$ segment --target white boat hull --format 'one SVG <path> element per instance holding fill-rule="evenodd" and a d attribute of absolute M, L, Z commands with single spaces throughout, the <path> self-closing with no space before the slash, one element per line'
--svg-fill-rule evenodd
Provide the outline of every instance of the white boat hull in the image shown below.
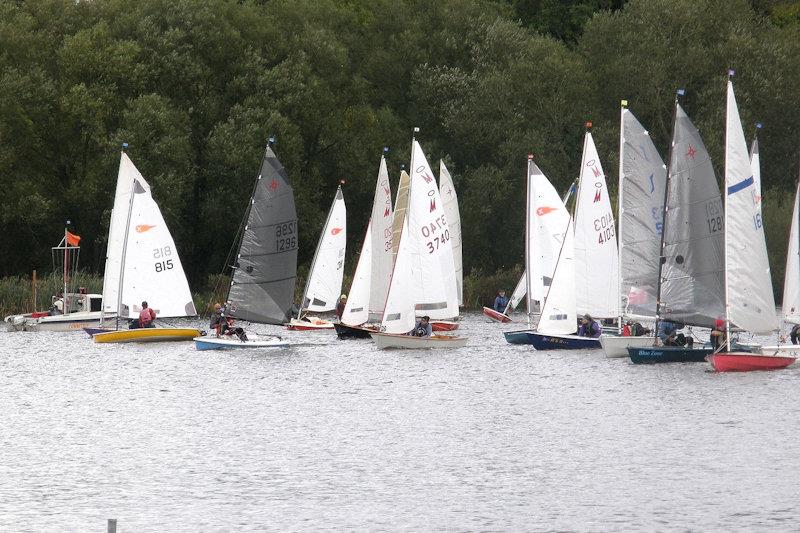
<path fill-rule="evenodd" d="M 437 335 L 429 337 L 418 337 L 406 335 L 383 333 L 372 333 L 370 334 L 378 349 L 396 348 L 407 349 L 457 348 L 461 348 L 466 346 L 468 339 L 464 337 Z"/>
<path fill-rule="evenodd" d="M 629 358 L 628 347 L 639 348 L 643 348 L 654 345 L 654 336 L 623 336 L 601 335 L 600 342 L 606 358 Z"/>
<path fill-rule="evenodd" d="M 278 348 L 283 348 L 291 346 L 289 342 L 278 338 L 265 338 L 251 337 L 246 341 L 242 341 L 237 338 L 227 337 L 216 337 L 210 334 L 209 336 L 194 337 L 195 345 L 197 350 L 228 349 Z"/>
<path fill-rule="evenodd" d="M 791 356 L 796 357 L 800 356 L 800 345 L 788 344 L 790 345 L 780 345 L 760 346 L 756 352 L 765 355 Z"/>
<path fill-rule="evenodd" d="M 40 331 L 59 332 L 80 331 L 85 327 L 94 327 L 99 326 L 102 314 L 100 311 L 82 312 L 80 311 L 64 315 L 51 315 L 35 318 L 29 315 L 12 315 L 5 317 L 6 327 L 8 331 Z M 108 314 L 105 319 L 109 319 Z"/>

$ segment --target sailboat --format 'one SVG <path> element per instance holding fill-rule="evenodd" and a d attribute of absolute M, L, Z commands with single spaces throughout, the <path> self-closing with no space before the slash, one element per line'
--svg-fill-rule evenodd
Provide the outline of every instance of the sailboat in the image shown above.
<path fill-rule="evenodd" d="M 76 293 L 73 281 L 78 269 L 80 250 L 80 237 L 66 229 L 58 245 L 51 248 L 54 271 L 61 271 L 63 284 L 60 298 L 54 299 L 52 311 L 34 312 L 7 316 L 4 320 L 8 331 L 53 331 L 58 332 L 75 331 L 87 327 L 97 327 L 102 317 L 101 309 L 102 295 L 96 294 L 87 294 L 79 289 Z M 37 300 L 34 296 L 34 310 Z M 34 278 L 34 295 L 35 293 L 35 276 Z"/>
<path fill-rule="evenodd" d="M 527 166 L 526 245 L 526 286 L 535 288 L 540 285 L 545 286 L 544 276 L 547 276 L 546 284 L 547 290 L 536 330 L 529 329 L 504 333 L 507 342 L 514 344 L 529 344 L 551 342 L 550 335 L 573 334 L 576 330 L 575 282 L 574 265 L 574 234 L 572 218 L 552 185 L 533 160 L 533 156 L 529 154 Z M 531 318 L 533 291 L 527 290 L 526 297 L 529 325 Z M 549 268 L 542 260 L 545 256 L 554 258 Z"/>
<path fill-rule="evenodd" d="M 370 334 L 378 348 L 417 348 L 462 347 L 467 343 L 467 338 L 436 335 L 429 337 L 415 337 L 404 334 L 414 329 L 417 314 L 429 315 L 432 319 L 457 316 L 458 312 L 458 302 L 453 251 L 450 241 L 450 230 L 438 187 L 419 143 L 413 138 L 412 147 L 411 171 L 408 189 L 408 201 L 399 225 L 400 234 L 397 245 L 397 252 L 381 325 L 381 331 Z M 396 204 L 395 217 L 399 213 Z"/>
<path fill-rule="evenodd" d="M 620 327 L 625 318 L 655 320 L 656 306 L 664 192 L 666 177 L 666 168 L 648 132 L 627 107 L 627 101 L 622 100 L 620 114 L 620 144 L 618 202 L 620 296 L 618 300 Z M 652 345 L 652 338 L 640 336 L 602 335 L 600 340 L 606 357 L 628 357 L 627 347 L 646 347 Z"/>
<path fill-rule="evenodd" d="M 717 319 L 724 315 L 724 279 L 723 209 L 719 189 L 710 158 L 698 131 L 679 104 L 679 97 L 685 93 L 681 88 L 676 94 L 673 112 L 672 137 L 664 196 L 664 217 L 662 228 L 656 306 L 656 335 L 659 321 L 666 320 L 692 326 L 712 327 Z M 711 349 L 676 346 L 656 346 L 656 336 L 651 347 L 629 347 L 628 352 L 633 363 L 688 362 L 702 362 Z"/>
<path fill-rule="evenodd" d="M 725 163 L 725 259 L 726 333 L 729 340 L 731 323 L 748 332 L 766 334 L 778 329 L 768 258 L 760 207 L 760 192 L 754 179 L 731 79 L 734 71 L 729 71 L 727 86 Z M 707 359 L 716 371 L 735 371 L 768 370 L 785 367 L 795 362 L 795 356 L 727 351 L 710 354 Z"/>
<path fill-rule="evenodd" d="M 197 316 L 188 283 L 175 244 L 158 206 L 152 196 L 150 187 L 123 149 L 121 153 L 114 203 L 109 230 L 108 248 L 104 274 L 103 312 L 116 313 L 115 326 L 119 328 L 119 319 L 138 319 L 142 301 L 149 301 L 149 306 L 156 311 L 159 318 Z M 189 340 L 201 333 L 195 328 L 149 327 L 138 329 L 117 329 L 93 333 L 95 343 L 144 342 Z"/>
<path fill-rule="evenodd" d="M 231 281 L 224 312 L 231 317 L 255 323 L 279 325 L 286 323 L 290 318 L 295 287 L 298 243 L 298 225 L 293 192 L 286 171 L 272 150 L 274 139 L 270 138 L 265 150 L 249 203 L 244 215 L 243 229 L 237 237 L 238 242 Z M 248 342 L 230 338 L 217 338 L 210 336 L 194 338 L 196 349 L 227 348 L 259 348 L 286 345 L 279 337 L 257 337 L 248 333 Z"/>
<path fill-rule="evenodd" d="M 440 160 L 439 179 L 439 190 L 448 224 L 450 235 L 450 241 L 453 251 L 456 287 L 459 307 L 463 306 L 463 293 L 462 238 L 461 225 L 457 194 L 450 174 L 442 160 Z M 450 320 L 437 320 L 432 322 L 433 331 L 452 331 L 458 329 L 458 322 Z"/>
<path fill-rule="evenodd" d="M 540 305 L 550 281 L 550 277 L 542 272 L 551 272 L 555 267 L 555 263 L 562 239 L 562 233 L 557 231 L 544 237 L 550 239 L 550 245 L 543 248 L 546 253 L 542 254 L 538 257 L 544 266 L 537 269 L 540 273 L 541 284 L 537 281 L 534 286 L 539 286 L 539 290 L 531 293 L 530 305 Z M 527 270 L 522 273 L 503 312 L 498 312 L 492 308 L 484 306 L 482 311 L 485 316 L 496 322 L 507 323 L 512 321 L 510 314 L 527 295 Z M 562 202 L 565 206 L 576 187 L 577 181 L 572 183 L 563 197 Z M 519 336 L 520 343 L 526 343 L 527 335 Z M 534 309 L 528 309 L 527 315 L 529 319 Z"/>
<path fill-rule="evenodd" d="M 333 329 L 333 322 L 318 317 L 305 315 L 304 311 L 321 312 L 331 311 L 335 309 L 342 286 L 346 244 L 346 208 L 342 191 L 339 185 L 317 245 L 310 269 L 297 318 L 290 321 L 287 327 L 291 330 L 303 331 L 325 329 Z"/>
<path fill-rule="evenodd" d="M 341 338 L 370 338 L 369 333 L 378 329 L 378 324 L 382 317 L 392 269 L 392 233 L 393 215 L 391 190 L 385 156 L 383 155 L 380 162 L 371 214 L 364 239 L 345 308 L 339 323 L 334 324 L 337 334 Z M 384 154 L 389 150 L 385 147 Z"/>

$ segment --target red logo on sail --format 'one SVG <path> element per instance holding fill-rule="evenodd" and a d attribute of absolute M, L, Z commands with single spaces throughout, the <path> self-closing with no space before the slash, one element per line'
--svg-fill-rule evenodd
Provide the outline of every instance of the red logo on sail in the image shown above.
<path fill-rule="evenodd" d="M 536 213 L 539 216 L 543 216 L 558 209 L 554 207 L 544 206 L 542 207 L 537 208 Z"/>
<path fill-rule="evenodd" d="M 429 183 L 434 180 L 433 179 L 432 177 L 426 174 L 421 174 L 421 177 L 426 181 L 424 182 Z"/>
<path fill-rule="evenodd" d="M 276 179 L 273 178 L 269 186 L 269 187 L 272 191 L 276 191 L 279 185 Z"/>
<path fill-rule="evenodd" d="M 384 215 L 382 216 L 386 217 L 389 216 L 390 212 L 390 210 L 388 206 L 385 210 Z"/>
<path fill-rule="evenodd" d="M 144 233 L 157 226 L 152 225 L 142 224 L 140 225 L 135 226 L 135 231 L 138 233 Z"/>
<path fill-rule="evenodd" d="M 436 210 L 436 205 L 435 200 L 436 199 L 432 198 L 430 200 L 430 208 L 429 212 L 432 212 Z"/>
<path fill-rule="evenodd" d="M 332 228 L 331 233 L 333 235 L 337 235 L 341 232 L 343 228 Z"/>
<path fill-rule="evenodd" d="M 596 191 L 593 203 L 600 201 L 601 197 L 601 189 L 600 189 Z"/>
<path fill-rule="evenodd" d="M 696 151 L 693 146 L 689 145 L 689 147 L 686 155 L 694 160 L 695 158 Z"/>

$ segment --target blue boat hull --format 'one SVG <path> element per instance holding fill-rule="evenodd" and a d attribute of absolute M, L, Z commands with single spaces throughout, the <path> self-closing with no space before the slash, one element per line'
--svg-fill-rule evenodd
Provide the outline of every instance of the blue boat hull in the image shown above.
<path fill-rule="evenodd" d="M 507 342 L 511 344 L 530 344 L 528 336 L 529 330 L 518 331 L 504 332 L 504 336 Z"/>
<path fill-rule="evenodd" d="M 713 350 L 710 348 L 691 348 L 667 346 L 667 347 L 628 348 L 629 357 L 633 363 L 638 364 L 668 363 L 673 362 L 704 362 L 707 355 L 711 354 Z"/>
<path fill-rule="evenodd" d="M 553 350 L 557 349 L 576 350 L 598 349 L 602 348 L 599 338 L 581 337 L 574 335 L 550 335 L 531 332 L 528 335 L 532 345 L 538 350 Z"/>

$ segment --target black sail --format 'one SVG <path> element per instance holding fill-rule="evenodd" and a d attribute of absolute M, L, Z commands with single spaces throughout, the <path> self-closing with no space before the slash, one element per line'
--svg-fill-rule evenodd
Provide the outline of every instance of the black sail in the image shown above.
<path fill-rule="evenodd" d="M 268 145 L 263 159 L 260 173 L 248 208 L 247 219 L 237 255 L 228 300 L 230 304 L 229 313 L 237 318 L 259 323 L 280 324 L 289 320 L 294 294 L 297 262 L 298 240 L 298 227 L 293 190 L 289 183 L 287 173 Z"/>

